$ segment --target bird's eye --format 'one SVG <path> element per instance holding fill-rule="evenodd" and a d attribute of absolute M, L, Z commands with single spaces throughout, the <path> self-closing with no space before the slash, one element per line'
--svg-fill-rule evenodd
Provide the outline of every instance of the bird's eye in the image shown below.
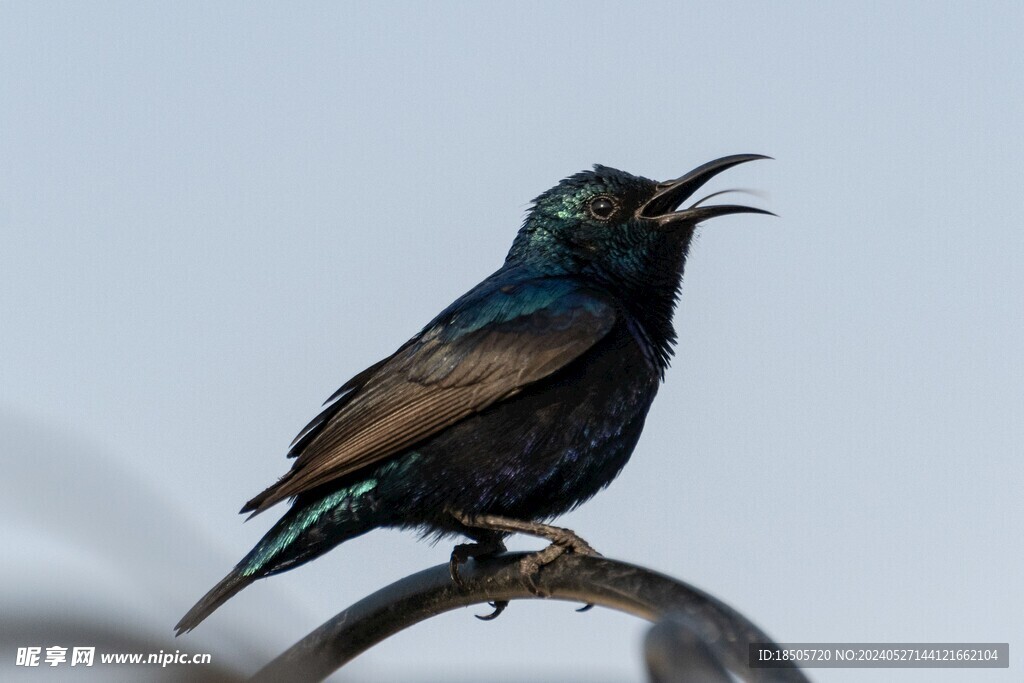
<path fill-rule="evenodd" d="M 616 208 L 616 203 L 610 198 L 606 196 L 599 196 L 590 200 L 588 204 L 588 209 L 591 215 L 599 220 L 606 220 L 612 216 Z"/>

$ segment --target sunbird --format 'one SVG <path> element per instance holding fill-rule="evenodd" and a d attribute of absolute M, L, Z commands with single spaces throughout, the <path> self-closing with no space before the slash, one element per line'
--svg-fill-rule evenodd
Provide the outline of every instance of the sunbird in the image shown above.
<path fill-rule="evenodd" d="M 696 226 L 702 221 L 727 214 L 771 212 L 742 205 L 682 205 L 713 177 L 736 165 L 769 157 L 744 153 L 708 162 L 675 180 L 659 182 L 600 165 L 566 178 L 534 200 L 502 266 L 440 313 L 395 352 L 351 378 L 325 402 L 327 407 L 298 434 L 287 455 L 295 461 L 284 477 L 247 502 L 240 512 L 256 515 L 287 499 L 292 506 L 225 578 L 216 585 L 176 624 L 177 635 L 190 631 L 227 600 L 255 580 L 289 570 L 322 555 L 343 542 L 380 527 L 411 529 L 439 538 L 461 534 L 473 542 L 456 546 L 450 564 L 455 580 L 461 562 L 502 552 L 507 534 L 522 532 L 547 538 L 553 543 L 524 561 L 523 571 L 535 572 L 564 552 L 593 553 L 589 545 L 574 533 L 545 523 L 588 500 L 617 476 L 635 448 L 650 407 L 669 364 L 676 339 L 672 319 L 680 294 L 684 267 Z"/>

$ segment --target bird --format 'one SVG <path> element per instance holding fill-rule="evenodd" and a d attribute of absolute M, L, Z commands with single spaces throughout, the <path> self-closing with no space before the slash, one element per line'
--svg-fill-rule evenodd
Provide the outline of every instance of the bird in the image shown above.
<path fill-rule="evenodd" d="M 674 180 L 659 182 L 602 165 L 567 177 L 534 199 L 501 268 L 453 302 L 395 352 L 349 379 L 325 403 L 326 407 L 295 438 L 287 455 L 295 460 L 285 475 L 245 504 L 240 512 L 257 515 L 290 498 L 291 506 L 243 559 L 177 622 L 176 636 L 191 630 L 251 582 L 301 566 L 346 541 L 378 528 L 411 529 L 436 539 L 462 535 L 472 542 L 455 546 L 451 558 L 452 578 L 457 581 L 459 564 L 503 551 L 506 536 L 519 532 L 548 538 L 552 544 L 524 560 L 523 571 L 536 572 L 563 552 L 596 552 L 572 531 L 545 523 L 590 499 L 614 480 L 632 455 L 677 342 L 672 319 L 680 296 L 684 268 L 697 225 L 704 220 L 736 213 L 774 214 L 761 208 L 730 204 L 681 206 L 714 176 L 739 164 L 771 157 L 740 153 L 710 161 Z"/>

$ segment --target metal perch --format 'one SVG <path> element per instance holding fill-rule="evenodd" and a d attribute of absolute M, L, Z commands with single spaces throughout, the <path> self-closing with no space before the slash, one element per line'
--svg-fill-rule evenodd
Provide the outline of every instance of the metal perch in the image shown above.
<path fill-rule="evenodd" d="M 473 604 L 540 597 L 609 607 L 658 623 L 649 634 L 644 648 L 652 680 L 662 683 L 685 681 L 729 682 L 725 668 L 745 682 L 804 683 L 808 680 L 798 668 L 753 669 L 748 666 L 748 647 L 751 642 L 774 646 L 768 636 L 735 610 L 715 598 L 691 586 L 648 569 L 607 558 L 566 554 L 544 567 L 534 579 L 540 595 L 533 593 L 518 564 L 527 553 L 509 553 L 485 560 L 469 562 L 461 567 L 462 587 L 452 581 L 447 563 L 427 569 L 395 582 L 343 610 L 272 661 L 255 675 L 252 681 L 321 680 L 369 648 L 397 632 L 436 615 Z"/>

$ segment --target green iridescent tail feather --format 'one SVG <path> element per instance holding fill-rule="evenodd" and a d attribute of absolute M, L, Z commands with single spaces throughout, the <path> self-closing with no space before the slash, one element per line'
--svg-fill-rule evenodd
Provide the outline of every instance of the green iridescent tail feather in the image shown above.
<path fill-rule="evenodd" d="M 191 608 L 175 627 L 176 636 L 191 631 L 221 605 L 255 580 L 296 567 L 328 551 L 340 543 L 365 533 L 378 525 L 380 520 L 357 508 L 378 482 L 371 479 L 309 501 L 297 500 L 291 509 L 269 530 L 255 547 L 238 563 L 234 569 Z"/>

